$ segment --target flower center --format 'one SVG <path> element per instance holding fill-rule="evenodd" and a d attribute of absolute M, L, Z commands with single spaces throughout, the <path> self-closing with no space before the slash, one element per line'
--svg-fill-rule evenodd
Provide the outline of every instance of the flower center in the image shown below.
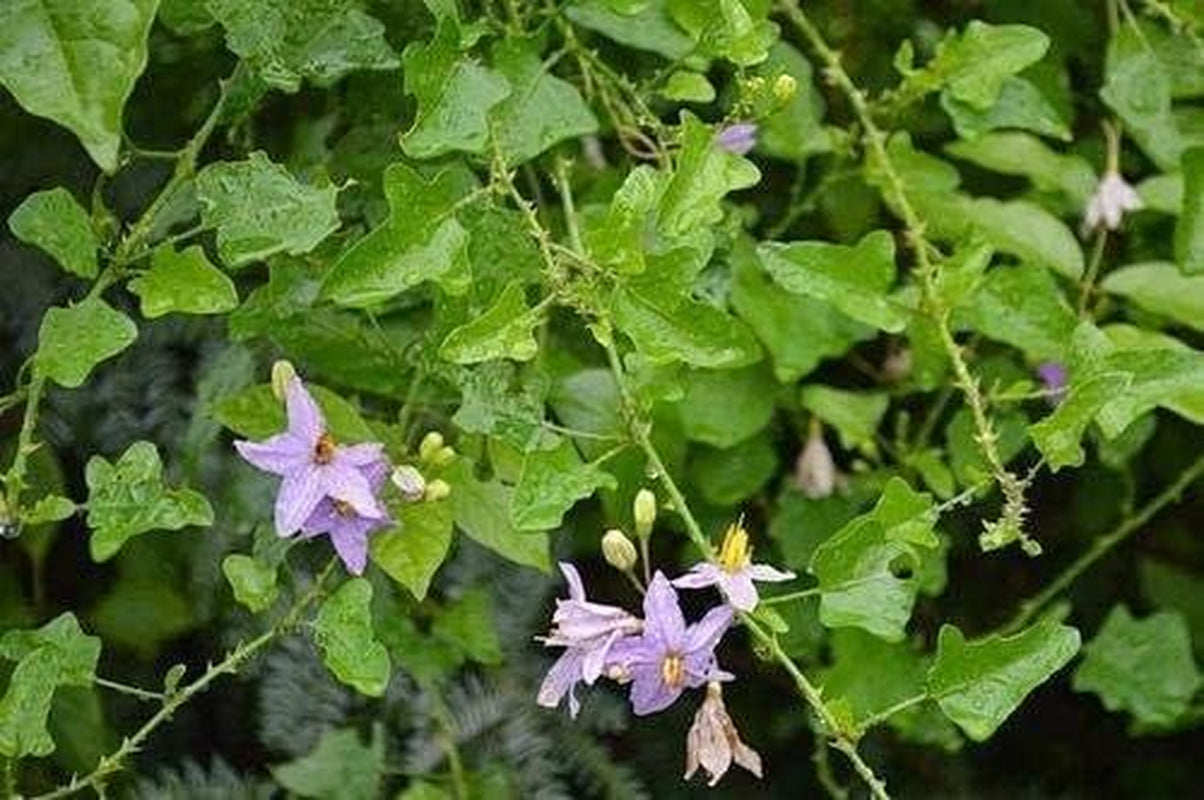
<path fill-rule="evenodd" d="M 336 449 L 336 444 L 334 439 L 329 433 L 323 432 L 318 439 L 314 449 L 314 462 L 321 465 L 329 464 L 333 460 Z"/>
<path fill-rule="evenodd" d="M 663 658 L 661 671 L 663 681 L 668 688 L 674 689 L 679 688 L 684 685 L 685 679 L 685 665 L 683 657 L 679 654 L 675 653 L 669 653 Z"/>
<path fill-rule="evenodd" d="M 333 504 L 336 512 L 339 516 L 346 517 L 350 517 L 354 516 L 356 512 L 350 503 L 342 500 L 334 499 Z"/>
<path fill-rule="evenodd" d="M 718 559 L 720 567 L 729 573 L 735 573 L 746 567 L 750 560 L 750 550 L 747 533 L 741 523 L 737 522 L 728 528 L 719 552 Z"/>

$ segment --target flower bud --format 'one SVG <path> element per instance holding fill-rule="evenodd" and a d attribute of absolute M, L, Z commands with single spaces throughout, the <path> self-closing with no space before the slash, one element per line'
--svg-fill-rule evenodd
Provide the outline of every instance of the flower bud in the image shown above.
<path fill-rule="evenodd" d="M 647 489 L 641 489 L 635 497 L 633 505 L 633 512 L 635 523 L 636 536 L 642 539 L 650 536 L 657 516 L 657 503 L 655 495 Z"/>
<path fill-rule="evenodd" d="M 438 467 L 448 466 L 456 457 L 456 452 L 451 446 L 443 446 L 433 453 L 429 462 Z"/>
<path fill-rule="evenodd" d="M 817 424 L 812 426 L 811 432 L 807 442 L 796 462 L 795 473 L 795 481 L 798 488 L 810 499 L 819 499 L 830 496 L 835 490 L 838 478 L 835 464 L 831 453 L 824 440 L 821 428 Z"/>
<path fill-rule="evenodd" d="M 635 546 L 632 542 L 621 530 L 611 529 L 604 534 L 601 544 L 602 551 L 607 563 L 622 572 L 630 572 L 637 562 L 638 556 Z"/>
<path fill-rule="evenodd" d="M 426 484 L 425 500 L 431 502 L 436 502 L 447 498 L 451 492 L 451 488 L 448 483 L 440 479 L 436 479 Z"/>
<path fill-rule="evenodd" d="M 792 76 L 788 74 L 782 74 L 776 80 L 773 86 L 773 93 L 776 101 L 781 104 L 784 105 L 794 98 L 797 91 L 797 80 Z"/>
<path fill-rule="evenodd" d="M 427 487 L 426 481 L 418 469 L 410 465 L 402 465 L 395 468 L 391 475 L 391 481 L 400 491 L 404 499 L 412 502 L 420 500 L 424 497 Z"/>
<path fill-rule="evenodd" d="M 297 376 L 296 370 L 289 360 L 278 360 L 273 363 L 271 370 L 271 386 L 273 394 L 280 403 L 285 401 L 287 387 Z"/>
<path fill-rule="evenodd" d="M 419 457 L 424 462 L 428 462 L 432 461 L 436 454 L 444 445 L 444 439 L 441 433 L 437 431 L 431 431 L 424 436 L 419 446 Z"/>
<path fill-rule="evenodd" d="M 910 375 L 913 365 L 913 357 L 912 352 L 909 348 L 902 346 L 895 346 L 890 349 L 883 361 L 881 371 L 883 378 L 892 383 L 897 383 L 904 380 Z"/>

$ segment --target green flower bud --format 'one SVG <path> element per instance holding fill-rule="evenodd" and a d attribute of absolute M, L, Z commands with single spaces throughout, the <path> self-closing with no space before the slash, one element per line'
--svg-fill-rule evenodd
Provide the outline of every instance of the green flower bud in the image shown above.
<path fill-rule="evenodd" d="M 391 481 L 400 491 L 404 499 L 412 502 L 423 498 L 427 489 L 427 485 L 424 477 L 418 469 L 410 465 L 402 465 L 395 468 L 391 475 Z"/>
<path fill-rule="evenodd" d="M 448 466 L 457 456 L 456 452 L 451 446 L 444 446 L 440 448 L 431 456 L 430 461 L 434 466 L 441 467 Z"/>
<path fill-rule="evenodd" d="M 794 97 L 797 91 L 798 84 L 796 79 L 792 76 L 788 74 L 782 74 L 775 81 L 773 87 L 774 98 L 779 104 L 784 105 L 791 101 Z"/>
<path fill-rule="evenodd" d="M 436 454 L 444 445 L 444 439 L 441 433 L 437 431 L 430 431 L 422 440 L 419 446 L 419 456 L 422 461 L 427 462 L 432 461 Z"/>
<path fill-rule="evenodd" d="M 288 385 L 298 376 L 295 369 L 289 360 L 277 360 L 271 367 L 271 386 L 273 394 L 279 402 L 284 402 Z"/>
<path fill-rule="evenodd" d="M 651 534 L 657 515 L 657 503 L 655 495 L 647 489 L 641 489 L 636 495 L 633 505 L 636 535 L 640 538 L 646 538 Z"/>
<path fill-rule="evenodd" d="M 436 502 L 447 498 L 451 492 L 451 488 L 448 483 L 440 479 L 436 479 L 427 483 L 425 493 L 425 499 L 429 502 Z"/>
<path fill-rule="evenodd" d="M 631 540 L 619 529 L 611 529 L 604 534 L 601 544 L 602 551 L 607 563 L 622 572 L 630 572 L 638 561 L 638 555 L 635 547 Z"/>

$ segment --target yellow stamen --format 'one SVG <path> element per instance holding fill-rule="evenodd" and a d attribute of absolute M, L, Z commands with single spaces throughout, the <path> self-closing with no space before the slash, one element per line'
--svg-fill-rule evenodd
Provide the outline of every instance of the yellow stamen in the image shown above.
<path fill-rule="evenodd" d="M 336 443 L 333 437 L 329 433 L 323 432 L 319 438 L 314 449 L 314 461 L 318 464 L 328 464 L 333 460 L 336 448 Z"/>
<path fill-rule="evenodd" d="M 673 689 L 679 688 L 684 685 L 686 676 L 684 659 L 678 653 L 670 653 L 664 657 L 662 664 L 662 679 L 667 687 Z"/>
<path fill-rule="evenodd" d="M 744 568 L 751 562 L 751 551 L 748 534 L 744 528 L 741 520 L 731 525 L 727 530 L 718 555 L 718 561 L 721 568 L 730 573 L 736 572 Z"/>

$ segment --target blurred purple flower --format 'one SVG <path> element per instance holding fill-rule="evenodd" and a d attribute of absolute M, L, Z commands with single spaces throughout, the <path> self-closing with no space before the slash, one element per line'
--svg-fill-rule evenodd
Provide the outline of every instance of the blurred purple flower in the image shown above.
<path fill-rule="evenodd" d="M 732 608 L 741 611 L 752 611 L 760 599 L 753 581 L 780 582 L 796 578 L 793 572 L 782 572 L 768 565 L 751 564 L 751 549 L 748 544 L 748 535 L 741 523 L 735 523 L 728 528 L 717 558 L 717 563 L 703 562 L 695 565 L 687 574 L 672 581 L 674 587 L 695 589 L 714 585 L 719 588 Z"/>
<path fill-rule="evenodd" d="M 311 538 L 327 533 L 337 553 L 349 572 L 361 576 L 366 566 L 368 547 L 368 536 L 371 532 L 391 524 L 391 520 L 385 512 L 379 518 L 361 515 L 348 502 L 324 497 L 301 527 L 302 538 Z M 390 470 L 388 462 L 382 458 L 359 469 L 374 493 L 382 488 Z"/>
<path fill-rule="evenodd" d="M 326 429 L 326 423 L 321 411 L 298 377 L 288 382 L 285 393 L 288 424 L 287 430 L 262 442 L 236 441 L 235 447 L 241 456 L 258 469 L 283 477 L 275 506 L 275 522 L 278 535 L 289 536 L 298 531 L 324 498 L 342 501 L 361 516 L 382 519 L 385 515 L 377 502 L 371 485 L 361 469 L 382 459 L 383 446 L 377 442 L 340 447 Z"/>
<path fill-rule="evenodd" d="M 757 141 L 756 136 L 758 125 L 751 123 L 736 123 L 726 126 L 720 130 L 716 137 L 716 141 L 719 147 L 729 153 L 741 156 L 745 155 L 755 147 Z"/>
<path fill-rule="evenodd" d="M 581 681 L 591 686 L 601 675 L 613 645 L 624 636 L 635 634 L 642 630 L 642 623 L 638 618 L 617 606 L 588 602 L 579 573 L 572 564 L 561 562 L 559 566 L 569 586 L 569 599 L 557 599 L 557 608 L 553 615 L 553 628 L 544 640 L 545 646 L 566 647 L 565 651 L 550 669 L 539 690 L 537 701 L 542 706 L 556 708 L 567 693 L 571 717 L 579 712 L 579 702 L 575 695 L 575 685 Z"/>
<path fill-rule="evenodd" d="M 632 681 L 631 700 L 635 715 L 646 715 L 665 709 L 673 703 L 686 687 L 696 688 L 709 681 L 730 680 L 732 676 L 718 668 L 714 650 L 735 616 L 730 606 L 724 605 L 711 609 L 699 622 L 687 627 L 676 592 L 662 573 L 658 571 L 647 588 L 643 604 L 645 616 L 643 631 L 639 636 L 629 636 L 614 644 L 608 662 L 608 673 L 620 681 Z"/>
<path fill-rule="evenodd" d="M 1083 228 L 1089 232 L 1103 224 L 1109 231 L 1119 228 L 1124 212 L 1138 210 L 1144 207 L 1144 203 L 1133 187 L 1117 172 L 1110 169 L 1100 181 L 1094 194 L 1090 199 L 1084 215 Z"/>
<path fill-rule="evenodd" d="M 1067 391 L 1068 375 L 1066 368 L 1062 363 L 1054 361 L 1048 361 L 1039 365 L 1036 370 L 1044 385 L 1049 402 L 1056 405 L 1063 399 Z"/>

